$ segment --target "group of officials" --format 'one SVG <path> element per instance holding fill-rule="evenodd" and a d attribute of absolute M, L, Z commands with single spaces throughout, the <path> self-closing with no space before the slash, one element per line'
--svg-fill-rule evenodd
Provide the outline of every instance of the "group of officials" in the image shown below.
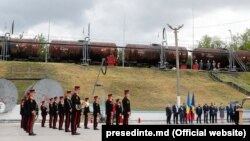
<path fill-rule="evenodd" d="M 89 103 L 89 99 L 90 98 L 86 97 L 83 103 L 79 95 L 80 90 L 80 86 L 75 86 L 73 95 L 71 91 L 67 91 L 65 97 L 61 96 L 58 101 L 58 97 L 54 97 L 49 99 L 49 104 L 48 108 L 45 104 L 45 100 L 41 102 L 41 107 L 40 107 L 42 119 L 41 123 L 41 127 L 45 127 L 46 117 L 49 113 L 49 128 L 63 130 L 65 130 L 65 132 L 71 132 L 72 135 L 81 135 L 77 132 L 77 128 L 80 128 L 80 124 L 82 112 L 84 116 L 84 128 L 89 130 L 88 123 L 88 116 L 90 112 Z M 130 109 L 129 90 L 124 90 L 124 97 L 121 104 L 119 99 L 116 100 L 116 103 L 113 102 L 112 94 L 109 94 L 106 103 L 106 125 L 112 125 L 115 119 L 117 126 L 123 120 L 123 125 L 128 125 L 128 119 L 130 115 Z M 33 127 L 36 119 L 37 119 L 39 110 L 37 102 L 35 100 L 35 90 L 31 89 L 27 94 L 24 99 L 21 100 L 21 107 L 20 111 L 21 117 L 21 126 L 31 137 L 36 135 L 33 131 Z M 94 130 L 100 130 L 97 128 L 98 124 L 98 118 L 101 114 L 99 100 L 98 96 L 94 96 L 93 109 L 93 117 L 94 121 L 93 122 Z M 63 129 L 63 123 L 65 128 Z M 69 129 L 71 124 L 71 130 Z M 57 127 L 57 123 L 58 122 L 58 129 Z M 59 117 L 59 123 L 58 119 Z"/>
<path fill-rule="evenodd" d="M 242 108 L 241 105 L 236 105 L 228 104 L 226 107 L 221 103 L 219 107 L 217 107 L 215 103 L 211 103 L 211 105 L 204 104 L 203 106 L 199 105 L 196 107 L 193 106 L 187 107 L 184 102 L 184 104 L 179 106 L 179 108 L 177 105 L 173 105 L 172 107 L 168 104 L 166 107 L 167 124 L 171 124 L 171 118 L 173 114 L 173 120 L 174 124 L 178 124 L 178 118 L 180 124 L 186 124 L 190 123 L 192 124 L 195 118 L 195 114 L 196 116 L 196 123 L 201 123 L 202 113 L 203 115 L 204 124 L 213 123 L 211 124 L 217 123 L 218 113 L 220 118 L 221 123 L 225 122 L 224 121 L 225 114 L 226 112 L 227 121 L 228 123 L 232 123 L 234 122 L 237 126 L 239 123 L 239 115 L 238 108 Z"/>

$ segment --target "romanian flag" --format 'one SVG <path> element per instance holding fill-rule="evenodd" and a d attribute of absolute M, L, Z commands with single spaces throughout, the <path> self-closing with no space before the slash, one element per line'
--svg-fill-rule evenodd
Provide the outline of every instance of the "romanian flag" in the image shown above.
<path fill-rule="evenodd" d="M 187 120 L 190 120 L 191 116 L 190 113 L 191 115 L 190 110 L 191 105 L 190 102 L 190 94 L 188 90 L 188 95 L 186 105 L 186 112 L 187 118 L 186 116 Z"/>
<path fill-rule="evenodd" d="M 195 116 L 195 97 L 193 92 L 191 105 L 192 107 L 192 111 L 193 115 L 192 116 L 192 120 L 194 120 Z"/>

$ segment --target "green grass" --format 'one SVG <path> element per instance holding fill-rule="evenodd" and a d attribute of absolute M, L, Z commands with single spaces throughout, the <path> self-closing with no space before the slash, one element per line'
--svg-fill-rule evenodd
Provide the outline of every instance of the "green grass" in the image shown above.
<path fill-rule="evenodd" d="M 106 99 L 107 94 L 112 93 L 115 99 L 123 97 L 123 89 L 130 89 L 132 109 L 137 110 L 163 110 L 167 103 L 174 104 L 176 101 L 177 90 L 176 85 L 176 71 L 160 71 L 156 68 L 152 68 L 108 67 L 107 75 L 100 75 L 99 83 L 103 85 L 103 87 L 98 87 L 95 94 L 100 96 L 102 99 Z M 81 85 L 81 92 L 80 94 L 82 98 L 86 97 L 91 97 L 93 86 L 99 70 L 99 66 L 82 66 L 73 64 L 61 63 L 47 63 L 21 62 L 0 62 L 0 77 L 42 77 L 46 75 L 49 78 L 57 80 L 61 83 L 65 90 L 71 90 L 76 85 Z M 196 104 L 201 104 L 214 102 L 218 104 L 221 103 L 227 104 L 231 100 L 236 100 L 241 101 L 246 96 L 225 84 L 213 81 L 209 76 L 207 72 L 201 72 L 189 70 L 181 70 L 181 101 L 186 103 L 187 95 L 187 91 L 189 90 L 195 93 Z M 23 96 L 26 89 L 36 81 L 12 81 L 17 87 L 20 97 Z M 241 81 L 249 82 L 250 73 L 246 73 L 247 77 L 239 75 L 238 79 Z M 30 70 L 37 70 L 30 73 L 31 74 L 25 73 L 29 68 L 33 68 Z M 19 69 L 11 71 L 14 67 Z M 245 106 L 250 107 L 250 103 Z"/>

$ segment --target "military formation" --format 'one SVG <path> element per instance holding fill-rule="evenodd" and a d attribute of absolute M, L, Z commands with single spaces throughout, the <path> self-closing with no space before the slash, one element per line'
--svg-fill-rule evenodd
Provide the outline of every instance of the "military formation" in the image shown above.
<path fill-rule="evenodd" d="M 182 105 L 178 106 L 176 105 L 170 106 L 170 104 L 167 104 L 166 109 L 166 115 L 167 119 L 166 120 L 167 124 L 171 124 L 171 119 L 173 116 L 173 120 L 174 124 L 191 124 L 196 121 L 197 125 L 202 123 L 202 116 L 203 118 L 203 124 L 207 124 L 224 123 L 224 119 L 225 120 L 229 123 L 235 123 L 237 126 L 239 123 L 239 114 L 238 109 L 243 107 L 240 105 L 229 104 L 225 107 L 221 102 L 220 106 L 216 106 L 215 102 L 210 104 L 212 105 L 204 104 L 202 107 L 199 103 L 197 107 L 192 106 L 188 107 L 185 103 Z M 225 113 L 226 115 L 226 120 L 225 117 Z"/>
<path fill-rule="evenodd" d="M 48 106 L 46 106 L 46 101 L 41 101 L 41 104 L 40 108 L 42 120 L 41 121 L 41 128 L 46 127 L 45 125 L 48 114 L 49 116 L 49 128 L 54 129 L 63 130 L 66 132 L 71 132 L 72 135 L 81 135 L 77 131 L 78 128 L 82 128 L 80 126 L 81 119 L 81 115 L 84 115 L 84 129 L 90 129 L 88 126 L 90 107 L 89 98 L 87 97 L 82 101 L 79 95 L 80 91 L 80 87 L 75 85 L 73 95 L 71 91 L 66 91 L 65 96 L 58 97 L 54 97 L 49 99 Z M 106 112 L 106 125 L 113 125 L 115 120 L 116 125 L 120 125 L 121 121 L 124 125 L 128 125 L 129 118 L 131 114 L 129 95 L 129 90 L 124 90 L 124 97 L 120 103 L 120 99 L 116 99 L 116 102 L 113 102 L 113 98 L 112 94 L 109 94 L 105 104 Z M 21 100 L 21 107 L 20 111 L 21 119 L 21 128 L 31 136 L 35 136 L 36 135 L 33 130 L 34 123 L 38 117 L 38 113 L 39 109 L 38 104 L 35 99 L 35 95 L 36 93 L 34 89 L 31 89 L 26 95 L 24 99 Z M 101 113 L 100 105 L 98 96 L 94 96 L 93 107 L 93 129 L 98 131 L 98 119 L 100 119 Z"/>

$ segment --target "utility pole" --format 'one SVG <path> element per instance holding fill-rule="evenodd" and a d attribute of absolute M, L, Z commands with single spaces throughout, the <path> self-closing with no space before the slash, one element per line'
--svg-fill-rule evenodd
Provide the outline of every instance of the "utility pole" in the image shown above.
<path fill-rule="evenodd" d="M 49 21 L 48 32 L 48 37 L 47 38 L 48 42 L 47 40 L 48 44 L 46 44 L 45 53 L 45 62 L 47 63 L 48 62 L 48 58 L 49 50 L 48 50 L 50 39 L 50 19 Z"/>
<path fill-rule="evenodd" d="M 230 71 L 236 71 L 236 68 L 233 53 L 234 53 L 233 44 L 232 45 L 233 40 L 232 31 L 230 30 L 228 30 L 230 34 L 231 44 L 230 42 L 229 55 L 229 61 L 230 65 L 229 63 L 230 67 L 229 65 Z"/>
<path fill-rule="evenodd" d="M 176 70 L 177 82 L 177 104 L 179 107 L 181 102 L 180 99 L 180 79 L 179 64 L 179 58 L 178 43 L 178 35 L 177 37 L 178 30 L 179 30 L 185 25 L 181 24 L 183 25 L 176 27 L 178 28 L 173 28 L 172 26 L 168 24 L 168 27 L 174 31 L 175 37 L 176 54 L 176 66 L 177 72 Z"/>
<path fill-rule="evenodd" d="M 163 31 L 163 39 L 161 47 L 160 63 L 160 69 L 165 69 L 166 67 L 166 66 L 165 59 L 166 61 L 165 54 L 165 48 L 167 45 L 166 29 L 164 26 Z"/>

